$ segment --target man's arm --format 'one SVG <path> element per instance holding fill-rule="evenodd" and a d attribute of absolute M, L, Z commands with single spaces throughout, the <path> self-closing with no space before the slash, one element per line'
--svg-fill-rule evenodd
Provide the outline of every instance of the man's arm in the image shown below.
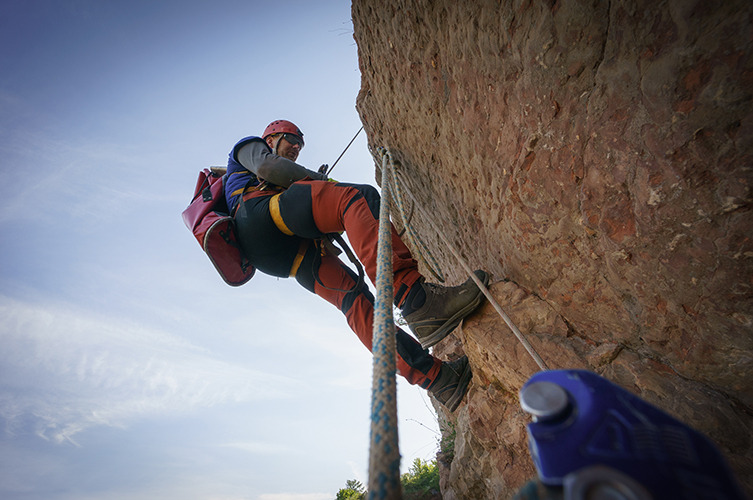
<path fill-rule="evenodd" d="M 287 188 L 294 182 L 307 177 L 316 180 L 327 180 L 327 176 L 323 174 L 310 170 L 290 160 L 271 153 L 266 145 L 259 141 L 252 141 L 242 147 L 237 154 L 237 159 L 240 164 L 260 178 L 276 185 Z"/>

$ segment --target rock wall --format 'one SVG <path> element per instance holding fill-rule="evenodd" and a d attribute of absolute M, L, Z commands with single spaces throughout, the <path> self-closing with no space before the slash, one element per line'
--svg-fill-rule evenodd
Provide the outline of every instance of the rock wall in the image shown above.
<path fill-rule="evenodd" d="M 372 147 L 387 146 L 400 163 L 399 177 L 419 203 L 411 222 L 440 263 L 450 285 L 465 279 L 461 270 L 426 220 L 432 216 L 473 267 L 489 269 L 496 281 L 491 290 L 551 368 L 586 368 L 599 372 L 706 433 L 723 449 L 749 493 L 753 494 L 753 258 L 751 200 L 753 153 L 753 4 L 747 0 L 594 1 L 394 0 L 354 0 L 352 11 L 362 79 L 357 105 Z M 537 367 L 488 305 L 434 350 L 443 358 L 468 353 L 476 376 L 465 404 L 452 415 L 439 415 L 454 446 L 454 460 L 447 464 L 442 486 L 445 498 L 504 498 L 534 474 L 525 442 L 525 417 L 520 411 L 516 392 Z"/>

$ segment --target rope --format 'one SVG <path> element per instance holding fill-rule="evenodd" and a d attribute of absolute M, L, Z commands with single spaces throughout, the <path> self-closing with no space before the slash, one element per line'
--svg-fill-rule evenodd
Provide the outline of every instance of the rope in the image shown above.
<path fill-rule="evenodd" d="M 379 216 L 379 237 L 377 258 L 376 299 L 375 303 L 372 351 L 374 356 L 373 365 L 369 466 L 369 499 L 392 500 L 402 498 L 400 478 L 400 459 L 398 435 L 396 388 L 396 330 L 392 316 L 393 283 L 391 228 L 389 216 L 389 188 L 388 177 L 392 171 L 385 165 L 392 160 L 388 153 L 383 156 L 382 179 L 382 199 Z"/>
<path fill-rule="evenodd" d="M 415 201 L 411 206 L 411 213 L 406 215 L 403 201 L 402 190 L 395 174 L 394 162 L 391 162 L 389 189 L 394 192 L 392 200 L 398 208 L 398 212 L 401 218 L 404 230 L 402 231 L 407 235 L 410 244 L 414 251 L 414 255 L 429 271 L 434 276 L 438 282 L 442 283 L 446 282 L 440 266 L 427 246 L 410 224 L 416 204 Z M 383 147 L 376 150 L 381 154 L 389 154 Z"/>
<path fill-rule="evenodd" d="M 432 218 L 423 213 L 424 219 L 428 221 L 432 228 L 439 236 L 462 267 L 465 273 L 469 275 L 480 289 L 493 307 L 524 347 L 536 363 L 541 370 L 548 370 L 547 366 L 543 360 L 521 332 L 501 307 L 491 294 L 487 287 L 481 282 L 457 249 L 448 238 L 444 232 L 440 230 Z M 391 172 L 394 167 L 391 156 L 385 149 L 379 148 L 383 151 L 384 158 L 390 158 L 389 164 L 385 167 L 386 162 L 383 161 L 383 169 L 388 168 Z M 421 207 L 411 192 L 407 190 L 415 206 Z M 382 189 L 384 192 L 385 186 L 383 181 Z M 395 186 L 398 183 L 395 177 Z M 385 175 L 383 171 L 383 180 Z"/>
<path fill-rule="evenodd" d="M 325 175 L 329 176 L 329 175 L 342 157 L 352 144 L 363 129 L 362 125 L 348 144 L 340 155 L 335 161 L 333 165 L 327 170 L 324 171 Z"/>
<path fill-rule="evenodd" d="M 416 205 L 415 202 L 411 205 L 411 212 L 410 216 L 406 216 L 403 202 L 402 191 L 393 170 L 390 176 L 392 180 L 391 188 L 395 193 L 393 199 L 396 204 L 409 240 L 414 247 L 421 249 L 417 255 L 422 262 L 429 270 L 434 277 L 441 283 L 445 283 L 445 278 L 437 261 L 426 245 L 410 223 Z"/>

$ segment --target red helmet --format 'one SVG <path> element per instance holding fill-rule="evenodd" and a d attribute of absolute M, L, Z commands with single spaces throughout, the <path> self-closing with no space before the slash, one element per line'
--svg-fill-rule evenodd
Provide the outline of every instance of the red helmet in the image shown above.
<path fill-rule="evenodd" d="M 302 143 L 303 141 L 303 133 L 296 125 L 289 121 L 285 120 L 277 120 L 270 123 L 266 128 L 263 133 L 262 139 L 265 139 L 269 136 L 278 133 L 288 133 L 296 135 L 301 138 Z"/>

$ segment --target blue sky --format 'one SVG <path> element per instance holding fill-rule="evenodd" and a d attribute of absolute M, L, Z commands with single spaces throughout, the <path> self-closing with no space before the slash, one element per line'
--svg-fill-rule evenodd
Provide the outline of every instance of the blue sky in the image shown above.
<path fill-rule="evenodd" d="M 305 131 L 307 142 L 298 162 L 313 168 L 334 161 L 361 125 L 354 105 L 360 81 L 348 1 L 307 2 L 191 1 L 6 0 L 0 4 L 0 163 L 4 177 L 0 192 L 0 495 L 4 499 L 207 499 L 314 500 L 332 498 L 349 478 L 366 482 L 371 358 L 336 310 L 295 283 L 259 275 L 241 289 L 225 286 L 179 217 L 189 200 L 200 168 L 224 164 L 230 147 L 242 136 L 259 133 L 268 122 L 280 118 L 294 121 Z M 424 392 L 400 381 L 398 389 L 404 471 L 415 457 L 432 459 L 437 447 L 436 424 Z M 374 183 L 374 168 L 362 133 L 332 174 L 341 181 Z"/>

